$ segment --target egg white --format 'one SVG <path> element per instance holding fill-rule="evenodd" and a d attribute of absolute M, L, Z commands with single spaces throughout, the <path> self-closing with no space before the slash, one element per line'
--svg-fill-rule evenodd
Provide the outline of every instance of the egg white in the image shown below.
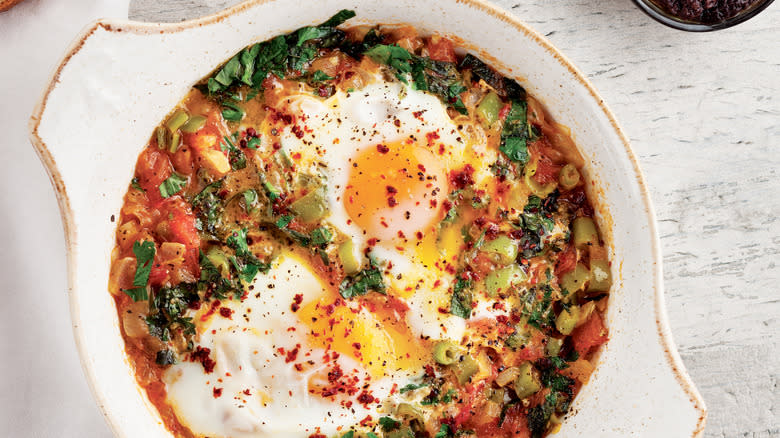
<path fill-rule="evenodd" d="M 182 361 L 168 368 L 164 376 L 169 402 L 182 422 L 195 433 L 213 437 L 307 437 L 318 430 L 326 435 L 335 434 L 339 428 L 348 428 L 366 417 L 370 412 L 357 402 L 347 409 L 337 401 L 310 394 L 307 383 L 311 375 L 324 367 L 321 359 L 326 350 L 308 346 L 305 326 L 291 309 L 294 294 L 303 294 L 303 305 L 326 294 L 321 282 L 305 263 L 290 253 L 278 257 L 268 274 L 258 276 L 249 295 L 243 302 L 225 301 L 221 305 L 234 311 L 230 319 L 216 313 L 202 320 L 207 310 L 202 308 L 195 317 L 200 321 L 198 345 L 211 350 L 210 356 L 216 363 L 212 373 L 206 373 L 201 363 Z M 341 355 L 336 361 L 342 369 L 365 380 L 369 375 L 358 362 L 346 355 Z M 371 380 L 371 390 L 375 396 L 383 398 L 389 395 L 393 380 L 389 379 Z M 300 345 L 297 360 L 288 363 L 278 349 L 291 350 Z M 314 364 L 302 372 L 295 369 L 295 363 L 310 359 Z M 215 397 L 214 388 L 221 389 L 221 396 Z"/>

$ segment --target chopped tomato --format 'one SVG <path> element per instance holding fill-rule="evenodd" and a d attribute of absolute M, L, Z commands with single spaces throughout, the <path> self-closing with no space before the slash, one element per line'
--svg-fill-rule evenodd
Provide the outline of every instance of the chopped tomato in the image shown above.
<path fill-rule="evenodd" d="M 434 60 L 448 62 L 455 62 L 456 60 L 453 44 L 451 40 L 434 35 L 426 42 L 426 47 L 429 53 L 429 57 Z"/>
<path fill-rule="evenodd" d="M 502 422 L 499 427 L 499 418 L 475 427 L 476 436 L 480 437 L 523 438 L 530 438 L 530 431 L 528 427 L 526 414 L 522 410 L 522 406 L 518 404 L 514 404 L 507 408 Z"/>
<path fill-rule="evenodd" d="M 545 185 L 557 181 L 561 166 L 554 164 L 550 159 L 543 155 L 537 162 L 537 166 L 536 171 L 533 177 L 539 184 Z"/>
<path fill-rule="evenodd" d="M 160 286 L 164 284 L 167 279 L 169 275 L 169 270 L 163 265 L 156 263 L 152 267 L 150 272 L 149 281 L 150 285 L 155 286 Z"/>
<path fill-rule="evenodd" d="M 153 147 L 147 147 L 139 156 L 136 166 L 136 172 L 139 184 L 146 192 L 151 202 L 156 202 L 160 200 L 159 185 L 171 175 L 171 166 L 167 154 Z"/>
<path fill-rule="evenodd" d="M 580 356 L 583 357 L 589 353 L 592 349 L 601 345 L 606 342 L 608 338 L 608 334 L 601 317 L 598 313 L 593 313 L 589 319 L 572 333 L 573 346 Z"/>
<path fill-rule="evenodd" d="M 183 244 L 188 248 L 199 248 L 200 244 L 200 239 L 195 224 L 195 217 L 188 204 L 182 198 L 175 196 L 165 201 L 162 209 L 163 219 L 168 221 L 168 235 L 164 237 L 169 241 L 176 242 Z"/>
<path fill-rule="evenodd" d="M 499 112 L 499 118 L 502 120 L 506 120 L 507 117 L 511 109 L 511 105 L 512 104 L 508 103 L 503 106 Z"/>
<path fill-rule="evenodd" d="M 568 248 L 559 254 L 555 269 L 555 274 L 559 277 L 564 274 L 571 271 L 575 268 L 577 260 L 577 256 L 575 247 L 571 244 Z"/>
<path fill-rule="evenodd" d="M 184 267 L 196 278 L 200 277 L 200 272 L 199 257 L 200 251 L 198 247 L 192 247 L 194 248 L 189 248 L 185 251 L 184 260 Z"/>

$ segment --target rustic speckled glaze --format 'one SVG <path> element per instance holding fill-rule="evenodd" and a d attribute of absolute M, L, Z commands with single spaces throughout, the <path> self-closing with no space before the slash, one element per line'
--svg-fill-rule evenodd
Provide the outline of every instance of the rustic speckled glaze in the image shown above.
<path fill-rule="evenodd" d="M 664 306 L 660 250 L 652 206 L 638 165 L 624 134 L 596 91 L 578 70 L 544 38 L 508 13 L 479 0 L 450 0 L 427 3 L 423 8 L 416 0 L 396 0 L 391 6 L 380 0 L 323 0 L 315 3 L 305 0 L 255 0 L 198 20 L 175 24 L 153 24 L 100 20 L 83 31 L 57 68 L 30 121 L 31 139 L 49 173 L 59 199 L 69 251 L 69 290 L 74 331 L 84 369 L 94 394 L 114 433 L 120 437 L 170 437 L 156 412 L 136 383 L 125 355 L 114 304 L 107 290 L 110 253 L 114 245 L 115 222 L 136 158 L 158 122 L 187 93 L 191 85 L 244 46 L 302 26 L 321 22 L 341 8 L 351 8 L 359 14 L 351 23 L 409 23 L 422 31 L 457 36 L 464 46 L 495 62 L 543 102 L 555 119 L 571 128 L 573 137 L 588 162 L 586 172 L 599 207 L 601 227 L 609 232 L 615 282 L 607 318 L 611 340 L 601 351 L 595 373 L 579 395 L 556 437 L 696 437 L 702 434 L 706 417 L 704 403 L 685 371 L 671 337 Z"/>

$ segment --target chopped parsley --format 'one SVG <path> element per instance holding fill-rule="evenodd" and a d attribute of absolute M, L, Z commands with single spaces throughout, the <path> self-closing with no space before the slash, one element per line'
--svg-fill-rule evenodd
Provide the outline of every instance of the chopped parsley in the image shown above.
<path fill-rule="evenodd" d="M 315 246 L 322 247 L 326 246 L 332 239 L 333 235 L 329 229 L 325 227 L 319 227 L 311 232 L 311 244 Z"/>
<path fill-rule="evenodd" d="M 399 390 L 399 393 L 403 394 L 404 393 L 415 390 L 425 387 L 429 386 L 429 384 L 424 382 L 422 383 L 417 384 L 411 383 L 406 385 Z"/>
<path fill-rule="evenodd" d="M 434 438 L 446 438 L 452 436 L 452 432 L 450 427 L 447 423 L 442 423 L 439 430 L 435 435 Z"/>
<path fill-rule="evenodd" d="M 164 287 L 158 290 L 150 303 L 150 311 L 146 319 L 150 334 L 166 342 L 170 340 L 175 330 L 182 329 L 184 335 L 195 335 L 195 326 L 192 322 L 192 318 L 182 316 L 191 303 L 199 300 L 196 284 L 192 283 L 182 283 L 173 287 Z"/>
<path fill-rule="evenodd" d="M 163 181 L 159 187 L 159 191 L 162 198 L 167 198 L 179 192 L 186 186 L 188 181 L 187 177 L 180 175 L 176 173 L 172 173 L 167 179 Z"/>
<path fill-rule="evenodd" d="M 243 196 L 245 208 L 247 213 L 251 213 L 256 210 L 256 206 L 258 202 L 258 196 L 257 192 L 253 189 L 248 189 L 243 192 Z"/>
<path fill-rule="evenodd" d="M 151 269 L 156 251 L 154 242 L 148 241 L 139 242 L 134 242 L 132 250 L 136 258 L 136 270 L 132 284 L 134 287 L 130 289 L 124 289 L 124 292 L 135 301 L 145 300 L 148 299 L 147 285 L 149 280 Z"/>
<path fill-rule="evenodd" d="M 524 164 L 528 161 L 529 157 L 527 146 L 528 135 L 527 120 L 527 105 L 526 101 L 512 100 L 510 110 L 506 118 L 501 135 L 501 140 L 499 148 L 510 160 Z"/>
<path fill-rule="evenodd" d="M 387 65 L 395 71 L 396 78 L 407 85 L 411 79 L 413 88 L 423 91 L 427 91 L 437 96 L 446 104 L 452 107 L 462 114 L 467 114 L 466 108 L 459 96 L 467 90 L 455 63 L 435 60 L 425 57 L 418 56 L 397 45 L 390 45 L 378 44 L 364 51 L 364 55 L 378 63 Z"/>
<path fill-rule="evenodd" d="M 141 187 L 139 183 L 139 181 L 137 177 L 133 177 L 131 181 L 131 187 L 135 189 L 140 191 L 145 192 L 146 190 Z"/>
<path fill-rule="evenodd" d="M 382 277 L 380 270 L 376 267 L 372 265 L 371 267 L 363 270 L 352 276 L 347 276 L 340 285 L 339 292 L 344 299 L 349 299 L 367 294 L 370 290 L 384 294 L 386 291 L 386 286 Z"/>
<path fill-rule="evenodd" d="M 390 417 L 380 417 L 378 421 L 379 426 L 381 427 L 383 431 L 387 432 L 392 431 L 399 428 L 401 424 L 401 422 L 394 419 Z"/>
<path fill-rule="evenodd" d="M 450 307 L 450 313 L 456 316 L 466 319 L 470 318 L 472 307 L 472 295 L 470 290 L 471 282 L 462 278 L 459 276 L 453 288 L 453 292 Z"/>

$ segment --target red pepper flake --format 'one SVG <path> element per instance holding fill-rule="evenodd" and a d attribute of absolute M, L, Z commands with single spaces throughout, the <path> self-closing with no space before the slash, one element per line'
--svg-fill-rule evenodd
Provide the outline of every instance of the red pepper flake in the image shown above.
<path fill-rule="evenodd" d="M 427 142 L 429 146 L 433 144 L 435 141 L 436 140 L 440 138 L 439 134 L 436 132 L 430 132 L 426 134 L 426 136 Z"/>
<path fill-rule="evenodd" d="M 426 172 L 426 168 L 425 167 L 423 164 L 418 164 L 418 169 L 422 172 Z"/>
<path fill-rule="evenodd" d="M 367 415 L 364 419 L 359 422 L 360 425 L 364 427 L 368 425 L 368 424 L 372 422 L 372 418 L 371 415 Z"/>
<path fill-rule="evenodd" d="M 224 388 L 220 388 L 214 387 L 213 390 L 213 396 L 215 399 L 221 397 L 223 389 Z"/>
<path fill-rule="evenodd" d="M 365 405 L 375 402 L 377 399 L 372 395 L 366 391 L 364 390 L 357 398 L 358 402 L 362 404 L 366 407 Z"/>
<path fill-rule="evenodd" d="M 444 155 L 444 154 L 446 150 L 444 145 L 440 143 L 438 151 L 439 155 Z"/>
<path fill-rule="evenodd" d="M 303 299 L 303 295 L 301 294 L 296 294 L 294 297 L 293 302 L 291 306 L 291 310 L 296 313 L 300 308 L 300 303 L 301 305 Z"/>
<path fill-rule="evenodd" d="M 294 365 L 295 369 L 299 372 L 302 372 L 303 370 L 303 365 L 301 363 L 297 363 Z"/>
<path fill-rule="evenodd" d="M 441 280 L 439 279 L 437 279 L 434 283 L 433 287 L 436 288 L 438 288 L 441 284 Z"/>
<path fill-rule="evenodd" d="M 232 319 L 232 314 L 235 312 L 231 309 L 226 307 L 221 307 L 223 308 L 220 308 L 219 312 L 221 316 L 228 319 Z"/>
<path fill-rule="evenodd" d="M 435 372 L 433 366 L 429 364 L 426 364 L 424 368 L 426 376 L 431 377 L 435 377 Z"/>
<path fill-rule="evenodd" d="M 485 236 L 486 238 L 491 240 L 496 238 L 499 232 L 499 228 L 497 224 L 492 222 L 489 222 L 485 228 Z"/>
<path fill-rule="evenodd" d="M 414 113 L 413 111 L 413 116 L 419 120 L 424 112 L 425 111 L 415 111 Z"/>
<path fill-rule="evenodd" d="M 370 238 L 367 242 L 368 246 L 375 246 L 377 243 L 379 241 L 375 238 Z"/>
<path fill-rule="evenodd" d="M 423 233 L 419 231 L 416 234 L 416 236 L 418 240 L 422 240 L 423 238 Z"/>
<path fill-rule="evenodd" d="M 295 136 L 299 139 L 301 139 L 304 135 L 304 133 L 302 129 L 297 125 L 296 125 L 292 127 L 291 130 Z"/>
<path fill-rule="evenodd" d="M 214 360 L 210 358 L 210 349 L 197 346 L 195 351 L 190 354 L 189 361 L 194 362 L 200 362 L 204 369 L 207 374 L 212 373 L 216 364 Z"/>
<path fill-rule="evenodd" d="M 378 144 L 377 147 L 377 151 L 380 153 L 385 154 L 390 151 L 389 147 L 383 144 Z"/>
<path fill-rule="evenodd" d="M 299 352 L 300 346 L 300 344 L 296 344 L 296 347 L 292 350 L 288 352 L 287 351 L 285 362 L 288 363 L 295 361 Z"/>
<path fill-rule="evenodd" d="M 217 308 L 219 308 L 221 304 L 220 300 L 214 300 L 211 304 L 211 306 L 209 310 L 201 316 L 201 321 L 206 321 L 211 315 L 215 313 Z"/>
<path fill-rule="evenodd" d="M 323 434 L 319 433 L 310 434 L 308 438 L 327 438 L 327 436 Z"/>
<path fill-rule="evenodd" d="M 361 348 L 361 344 L 357 342 L 353 343 L 352 345 L 355 349 L 360 350 Z"/>
<path fill-rule="evenodd" d="M 398 204 L 396 199 L 392 196 L 391 196 L 387 198 L 388 206 L 390 207 L 394 207 Z"/>
<path fill-rule="evenodd" d="M 394 121 L 394 125 L 397 127 L 400 127 L 401 126 L 401 122 L 399 118 L 398 120 L 397 117 Z"/>
<path fill-rule="evenodd" d="M 251 394 L 250 390 L 248 389 L 246 389 L 242 391 L 243 394 L 247 396 L 250 396 Z"/>
<path fill-rule="evenodd" d="M 247 128 L 246 133 L 248 137 L 257 137 L 257 133 L 255 129 L 251 127 L 249 128 Z"/>
<path fill-rule="evenodd" d="M 386 187 L 386 191 L 388 195 L 393 195 L 397 193 L 398 192 L 397 189 L 392 186 L 388 185 Z"/>
<path fill-rule="evenodd" d="M 280 142 L 275 142 L 272 144 L 272 148 L 275 150 L 277 150 L 281 149 L 281 145 Z"/>
<path fill-rule="evenodd" d="M 475 170 L 471 164 L 466 164 L 463 169 L 459 171 L 455 171 L 451 172 L 449 178 L 452 185 L 459 189 L 462 189 L 469 185 L 474 184 L 473 174 Z"/>
<path fill-rule="evenodd" d="M 196 310 L 200 309 L 201 305 L 202 304 L 200 300 L 196 300 L 188 304 L 188 308 L 194 310 Z"/>

